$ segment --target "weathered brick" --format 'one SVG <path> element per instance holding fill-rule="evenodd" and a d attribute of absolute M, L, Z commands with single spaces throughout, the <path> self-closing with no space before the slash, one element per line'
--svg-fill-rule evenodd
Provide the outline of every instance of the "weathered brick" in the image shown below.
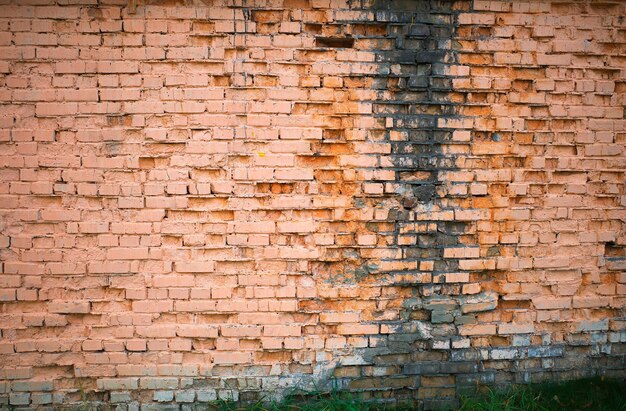
<path fill-rule="evenodd" d="M 48 308 L 49 312 L 54 313 L 80 314 L 85 314 L 89 313 L 91 308 L 89 302 L 73 302 L 57 301 L 53 301 L 48 304 Z"/>
<path fill-rule="evenodd" d="M 185 263 L 181 262 L 175 264 L 175 267 L 178 272 L 187 273 L 200 273 L 213 272 L 215 269 L 215 264 L 211 260 L 206 262 L 195 262 Z"/>
<path fill-rule="evenodd" d="M 144 377 L 140 379 L 140 384 L 141 388 L 156 390 L 170 390 L 178 388 L 178 378 L 170 378 Z"/>
<path fill-rule="evenodd" d="M 300 336 L 302 331 L 300 326 L 294 325 L 265 325 L 263 328 L 263 336 Z"/>
<path fill-rule="evenodd" d="M 211 354 L 214 364 L 239 364 L 250 363 L 252 359 L 251 353 L 245 352 L 232 352 L 225 351 L 221 352 L 214 352 Z"/>
<path fill-rule="evenodd" d="M 179 325 L 177 328 L 177 335 L 182 337 L 203 338 L 218 338 L 218 328 L 201 324 Z"/>
<path fill-rule="evenodd" d="M 32 377 L 32 368 L 28 367 L 18 367 L 16 368 L 5 368 L 0 372 L 0 376 L 4 379 L 12 380 L 15 379 L 27 379 Z"/>
<path fill-rule="evenodd" d="M 11 389 L 14 391 L 25 391 L 29 392 L 34 391 L 53 391 L 53 381 L 30 381 L 16 381 L 11 383 Z"/>
<path fill-rule="evenodd" d="M 29 393 L 10 393 L 9 396 L 9 404 L 12 405 L 29 405 L 30 403 L 31 394 Z"/>
<path fill-rule="evenodd" d="M 511 323 L 509 324 L 498 324 L 498 333 L 506 335 L 507 334 L 525 334 L 534 332 L 534 324 L 521 324 Z"/>
<path fill-rule="evenodd" d="M 537 309 L 553 309 L 570 308 L 572 304 L 572 299 L 568 297 L 542 296 L 544 297 L 536 297 L 532 299 L 533 303 Z"/>
<path fill-rule="evenodd" d="M 105 390 L 122 390 L 137 389 L 139 386 L 139 378 L 103 378 L 97 380 L 98 389 Z"/>
<path fill-rule="evenodd" d="M 378 325 L 374 324 L 365 324 L 353 323 L 351 324 L 340 324 L 337 330 L 338 334 L 358 335 L 371 334 L 376 334 L 380 331 Z"/>

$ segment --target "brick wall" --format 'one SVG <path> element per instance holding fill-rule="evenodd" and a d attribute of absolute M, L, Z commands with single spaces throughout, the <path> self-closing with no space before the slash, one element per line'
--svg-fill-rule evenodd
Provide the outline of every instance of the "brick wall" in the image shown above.
<path fill-rule="evenodd" d="M 266 0 L 139 1 L 134 13 L 125 0 L 5 0 L 0 11 L 0 405 L 55 407 L 95 400 L 118 404 L 118 409 L 171 409 L 219 399 L 253 400 L 268 395 L 278 398 L 294 387 L 310 390 L 332 386 L 382 400 L 417 400 L 428 409 L 450 403 L 461 389 L 480 383 L 504 384 L 595 375 L 624 376 L 626 348 L 626 201 L 625 184 L 626 2 L 578 2 Z"/>

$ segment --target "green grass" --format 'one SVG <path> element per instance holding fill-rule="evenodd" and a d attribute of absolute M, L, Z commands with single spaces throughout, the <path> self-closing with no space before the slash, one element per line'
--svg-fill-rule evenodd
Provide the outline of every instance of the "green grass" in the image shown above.
<path fill-rule="evenodd" d="M 354 395 L 348 392 L 340 392 L 336 391 L 327 393 L 310 393 L 305 396 L 299 395 L 289 396 L 281 402 L 271 402 L 269 403 L 262 401 L 244 407 L 228 402 L 223 402 L 215 404 L 216 408 L 209 408 L 210 410 L 223 411 L 392 411 L 410 411 L 416 408 L 409 406 L 393 406 L 377 403 L 363 401 Z"/>
<path fill-rule="evenodd" d="M 599 378 L 593 378 L 561 383 L 548 383 L 517 386 L 502 390 L 482 386 L 475 394 L 461 397 L 459 411 L 626 411 L 626 380 L 606 380 Z M 298 395 L 290 396 L 279 403 L 260 402 L 242 407 L 233 403 L 223 402 L 210 405 L 208 410 L 225 411 L 405 411 L 418 409 L 408 405 L 395 406 L 366 402 L 349 393 L 343 392 L 331 392 L 329 393 L 312 393 L 305 396 Z"/>
<path fill-rule="evenodd" d="M 560 383 L 546 383 L 534 385 L 525 385 L 513 387 L 503 390 L 495 390 L 491 388 L 487 388 L 481 393 L 461 398 L 461 406 L 458 411 L 560 411 L 565 410 L 578 411 L 626 411 L 626 381 L 604 380 L 600 378 L 592 378 Z"/>

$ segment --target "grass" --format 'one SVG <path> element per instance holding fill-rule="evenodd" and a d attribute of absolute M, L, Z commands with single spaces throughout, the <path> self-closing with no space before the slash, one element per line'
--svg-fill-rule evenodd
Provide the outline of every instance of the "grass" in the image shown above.
<path fill-rule="evenodd" d="M 379 403 L 367 402 L 348 392 L 333 391 L 325 393 L 308 393 L 306 396 L 298 395 L 289 396 L 280 402 L 272 402 L 268 403 L 261 401 L 244 407 L 228 402 L 222 402 L 218 404 L 216 408 L 209 408 L 210 410 L 223 411 L 392 411 L 409 411 L 415 408 L 408 406 L 391 406 Z"/>
<path fill-rule="evenodd" d="M 605 380 L 601 378 L 591 378 L 561 383 L 547 383 L 532 385 L 525 385 L 514 387 L 504 390 L 495 390 L 488 388 L 481 393 L 461 398 L 461 406 L 458 411 L 560 411 L 564 410 L 579 411 L 626 411 L 626 380 Z"/>
<path fill-rule="evenodd" d="M 460 397 L 460 406 L 455 410 L 462 411 L 626 411 L 626 380 L 607 380 L 600 378 L 592 378 L 560 383 L 548 383 L 517 386 L 502 390 L 498 390 L 488 387 L 483 387 L 473 395 Z M 279 403 L 268 403 L 260 402 L 243 407 L 229 402 L 217 403 L 207 409 L 221 411 L 405 411 L 418 409 L 408 405 L 395 406 L 366 402 L 349 393 L 343 392 L 332 392 L 328 393 L 316 393 L 305 396 L 291 396 Z"/>

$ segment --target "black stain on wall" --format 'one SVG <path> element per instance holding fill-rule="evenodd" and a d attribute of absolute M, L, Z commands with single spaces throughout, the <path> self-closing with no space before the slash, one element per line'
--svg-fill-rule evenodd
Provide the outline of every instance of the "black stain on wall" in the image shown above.
<path fill-rule="evenodd" d="M 356 47 L 368 43 L 379 72 L 361 79 L 359 85 L 368 84 L 377 94 L 371 102 L 377 125 L 368 135 L 368 142 L 388 144 L 391 152 L 380 156 L 380 161 L 368 183 L 384 185 L 384 192 L 373 195 L 364 194 L 354 199 L 355 208 L 382 210 L 387 215 L 385 220 L 374 220 L 365 226 L 380 239 L 376 248 L 386 255 L 372 257 L 367 248 L 352 247 L 351 254 L 360 264 L 349 278 L 364 287 L 382 286 L 373 310 L 365 314 L 371 324 L 379 324 L 380 334 L 371 337 L 368 347 L 356 348 L 340 361 L 334 374 L 341 387 L 359 392 L 366 398 L 419 399 L 423 379 L 437 376 L 450 379 L 454 386 L 456 377 L 478 372 L 479 363 L 451 350 L 434 349 L 435 342 L 449 344 L 459 339 L 457 325 L 475 320 L 473 315 L 462 315 L 460 311 L 461 282 L 446 283 L 446 274 L 459 272 L 459 258 L 444 258 L 444 248 L 475 244 L 476 239 L 470 223 L 454 220 L 455 209 L 463 206 L 463 196 L 450 196 L 444 174 L 457 169 L 457 157 L 452 149 L 454 128 L 447 121 L 460 119 L 456 106 L 464 97 L 454 92 L 449 68 L 458 64 L 454 43 L 456 15 L 468 4 L 460 2 L 436 1 L 376 1 L 369 7 L 362 5 L 354 9 L 371 12 L 372 21 L 353 22 L 352 30 L 357 33 Z M 430 407 L 454 401 L 455 388 L 438 400 L 428 399 Z M 372 297 L 361 296 L 365 307 L 371 306 Z M 396 310 L 397 315 L 389 319 L 389 312 Z M 382 171 L 381 178 L 376 178 L 376 171 Z M 388 171 L 394 175 L 391 182 Z"/>

